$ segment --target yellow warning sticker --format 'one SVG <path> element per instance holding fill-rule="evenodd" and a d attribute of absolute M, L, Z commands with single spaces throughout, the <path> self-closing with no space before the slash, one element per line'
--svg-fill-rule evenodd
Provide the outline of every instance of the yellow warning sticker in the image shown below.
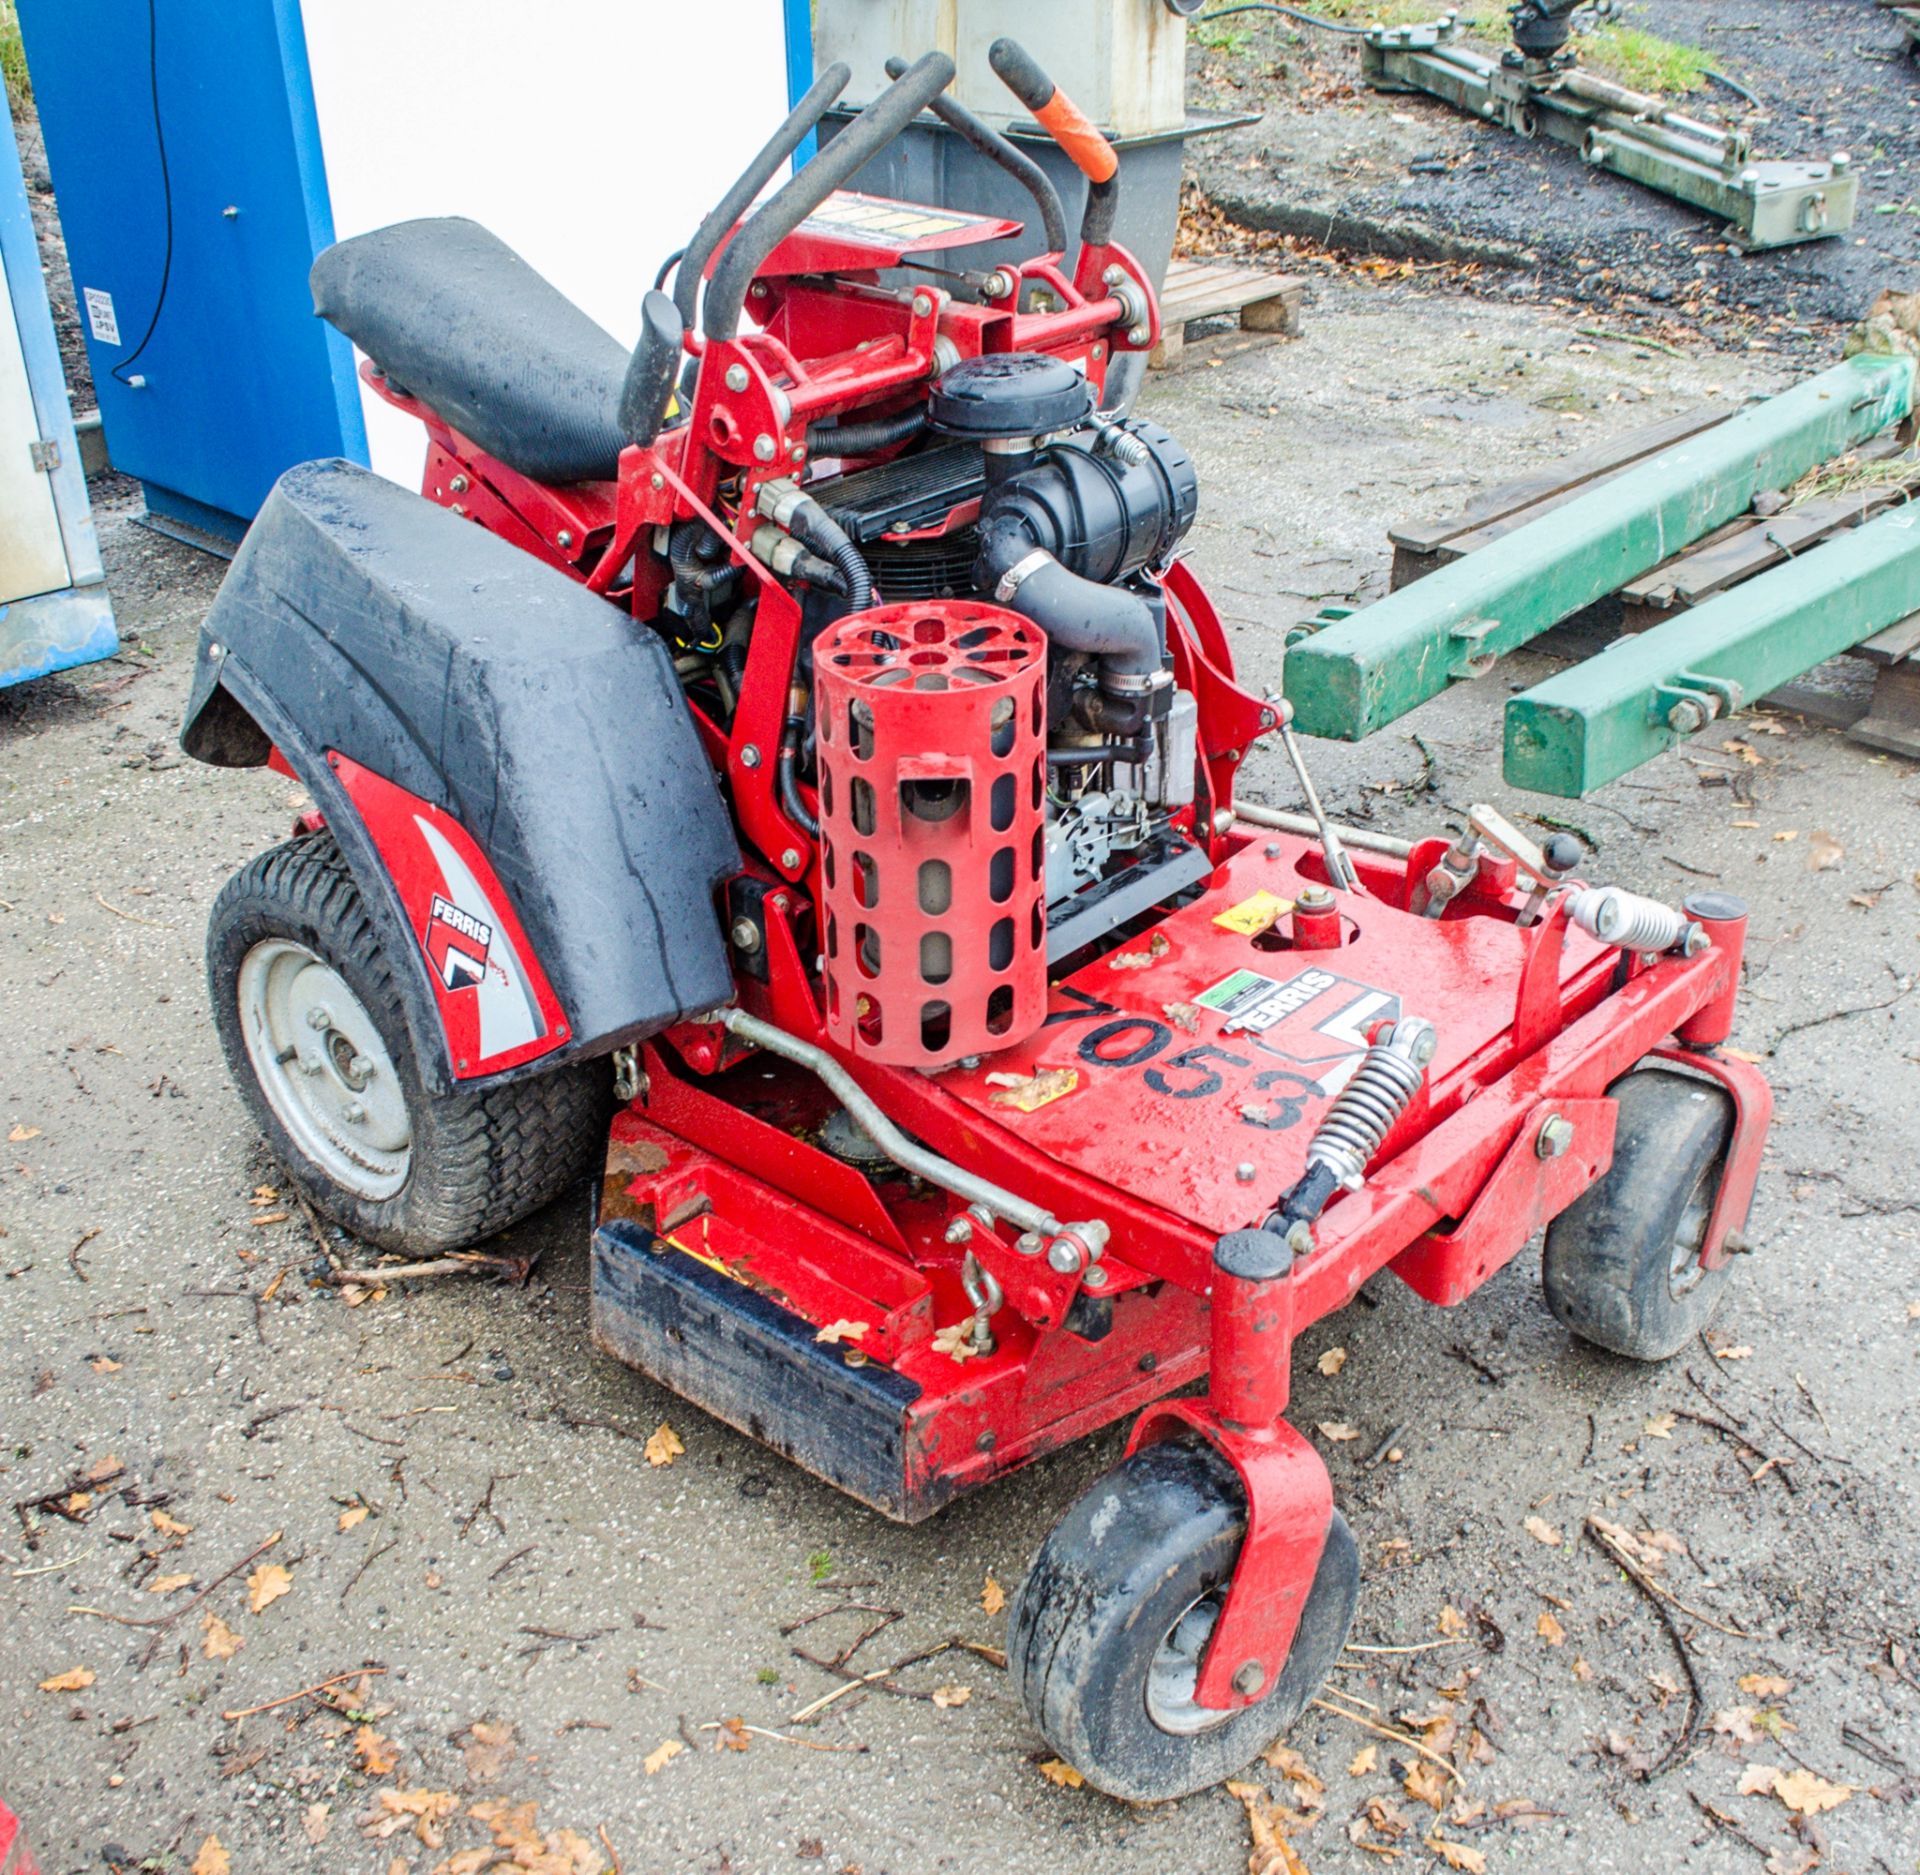
<path fill-rule="evenodd" d="M 1264 933 L 1293 908 L 1293 902 L 1263 889 L 1215 916 L 1212 921 L 1217 926 L 1250 937 Z"/>

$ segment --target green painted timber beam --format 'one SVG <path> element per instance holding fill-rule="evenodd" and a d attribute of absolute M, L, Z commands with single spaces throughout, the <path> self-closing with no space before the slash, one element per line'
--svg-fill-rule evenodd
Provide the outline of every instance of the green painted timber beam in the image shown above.
<path fill-rule="evenodd" d="M 1907 356 L 1859 355 L 1649 459 L 1634 470 L 1370 606 L 1345 617 L 1311 622 L 1285 653 L 1284 689 L 1303 734 L 1358 741 L 1459 680 L 1485 675 L 1499 657 L 1633 580 L 1748 509 L 1757 493 L 1781 489 L 1910 414 L 1916 364 Z"/>
<path fill-rule="evenodd" d="M 1920 609 L 1920 506 L 1893 510 L 1636 636 L 1626 637 L 1506 704 L 1504 776 L 1514 786 L 1574 799 L 1634 768 L 1707 724 Z"/>

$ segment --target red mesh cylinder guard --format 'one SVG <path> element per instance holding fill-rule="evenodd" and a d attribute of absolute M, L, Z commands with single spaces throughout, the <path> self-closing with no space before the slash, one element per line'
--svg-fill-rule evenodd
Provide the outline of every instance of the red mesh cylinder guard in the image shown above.
<path fill-rule="evenodd" d="M 829 1032 L 838 1043 L 878 1061 L 928 1066 L 1007 1047 L 1039 1027 L 1046 1008 L 1044 849 L 1046 644 L 1040 629 L 1012 612 L 975 602 L 950 600 L 879 607 L 844 619 L 822 633 L 813 647 L 824 893 L 825 966 Z"/>

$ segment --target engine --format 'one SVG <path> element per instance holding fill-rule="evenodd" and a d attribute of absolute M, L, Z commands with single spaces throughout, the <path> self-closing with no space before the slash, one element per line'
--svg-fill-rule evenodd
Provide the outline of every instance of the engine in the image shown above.
<path fill-rule="evenodd" d="M 899 417 L 813 428 L 810 479 L 761 484 L 751 550 L 802 597 L 808 637 L 780 758 L 783 801 L 800 818 L 802 781 L 818 789 L 830 868 L 825 951 L 830 982 L 843 945 L 862 984 L 835 1024 L 850 1043 L 898 1059 L 945 1058 L 1013 1040 L 1003 1014 L 1014 1007 L 1026 1028 L 1032 966 L 1058 964 L 1207 875 L 1211 862 L 1187 832 L 1197 787 L 1198 707 L 1173 679 L 1159 577 L 1195 519 L 1198 486 L 1190 457 L 1161 426 L 1097 413 L 1088 380 L 1070 363 L 1040 353 L 1007 353 L 964 360 L 936 379 L 924 407 Z M 928 614 L 917 678 L 911 606 L 939 600 L 981 604 L 980 644 L 1003 643 L 987 612 L 1027 620 L 1042 658 L 1033 678 L 1038 754 L 1019 801 L 1018 899 L 1038 898 L 1044 916 L 1019 919 L 1017 953 L 969 1008 L 955 998 L 925 997 L 927 1044 L 880 1042 L 881 984 L 898 966 L 882 954 L 887 930 L 854 896 L 833 907 L 857 848 L 867 891 L 877 862 L 901 869 L 945 840 L 945 877 L 968 875 L 967 837 L 933 771 L 973 731 L 961 705 L 913 717 L 928 771 L 854 825 L 831 773 L 849 741 L 891 708 L 887 686 L 965 686 L 953 669 L 954 613 Z M 668 542 L 682 638 L 715 646 L 719 682 L 748 625 L 727 613 L 738 583 L 720 545 L 688 536 Z M 843 664 L 874 691 L 847 690 L 846 738 L 837 752 L 822 718 Z M 1000 952 L 1012 887 L 983 895 L 979 908 L 988 961 Z M 1003 774 L 986 774 L 1006 751 L 981 747 L 980 807 Z M 892 459 L 842 474 L 841 462 L 898 446 Z M 883 607 L 858 644 L 837 629 Z M 997 794 L 985 838 L 1005 835 Z M 895 924 L 895 949 L 922 941 Z"/>

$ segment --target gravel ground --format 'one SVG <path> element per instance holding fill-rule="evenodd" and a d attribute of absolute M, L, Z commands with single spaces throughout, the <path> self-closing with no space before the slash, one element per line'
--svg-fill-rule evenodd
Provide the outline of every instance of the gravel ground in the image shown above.
<path fill-rule="evenodd" d="M 1230 21 L 1238 46 L 1208 51 L 1196 33 L 1191 57 L 1194 100 L 1218 108 L 1264 110 L 1263 121 L 1192 145 L 1193 172 L 1216 202 L 1239 223 L 1361 253 L 1483 263 L 1489 291 L 1518 299 L 1562 299 L 1683 327 L 1713 326 L 1722 338 L 1770 339 L 1796 328 L 1856 320 L 1884 284 L 1914 287 L 1920 232 L 1914 185 L 1920 154 L 1920 73 L 1896 24 L 1869 0 L 1750 0 L 1737 8 L 1707 0 L 1637 0 L 1622 10 L 1623 22 L 1708 50 L 1717 65 L 1759 95 L 1765 108 L 1753 116 L 1756 156 L 1822 158 L 1841 148 L 1852 153 L 1863 180 L 1860 218 L 1849 236 L 1749 257 L 1725 249 L 1719 221 L 1643 187 L 1587 169 L 1574 152 L 1546 138 L 1531 144 L 1419 96 L 1374 94 L 1359 83 L 1357 56 L 1345 41 L 1253 15 Z M 1738 100 L 1714 91 L 1687 105 L 1743 113 Z M 1417 174 L 1410 165 L 1439 161 L 1443 171 Z"/>
<path fill-rule="evenodd" d="M 208 1022 L 199 957 L 206 908 L 227 873 L 286 831 L 298 799 L 285 779 L 197 768 L 172 743 L 217 565 L 138 528 L 124 502 L 100 516 L 126 647 L 115 661 L 0 694 L 0 1029 L 2 1497 L 82 1503 L 9 1517 L 1 1543 L 0 1698 L 13 1740 L 0 1779 L 51 1871 L 185 1868 L 216 1834 L 236 1871 L 435 1869 L 486 1840 L 472 1803 L 534 1804 L 564 1868 L 742 1875 L 778 1870 L 1238 1875 L 1249 1825 L 1226 1792 L 1137 1811 L 1042 1777 L 1043 1745 L 987 1659 L 955 1652 L 902 1672 L 904 1689 L 969 1688 L 965 1704 L 867 1694 L 795 1723 L 835 1681 L 789 1651 L 845 1647 L 874 1616 L 843 1613 L 788 1638 L 783 1625 L 851 1598 L 902 1614 L 854 1657 L 868 1671 L 951 1637 L 998 1644 L 987 1578 L 1011 1590 L 1045 1529 L 1120 1450 L 1110 1431 L 907 1531 L 892 1527 L 587 1347 L 585 1190 L 511 1235 L 544 1256 L 528 1289 L 419 1284 L 351 1308 L 309 1279 L 317 1250 L 231 1090 Z M 1596 874 L 1671 898 L 1710 874 L 1757 908 L 1739 1046 L 1767 1058 L 1781 1101 L 1745 1264 L 1707 1345 L 1651 1370 L 1584 1351 L 1543 1310 L 1530 1254 L 1448 1316 L 1385 1279 L 1302 1342 L 1296 1418 L 1360 1432 L 1324 1448 L 1366 1564 L 1356 1640 L 1415 1652 L 1349 1655 L 1338 1684 L 1387 1713 L 1458 1721 L 1464 1789 L 1437 1828 L 1503 1872 L 1808 1869 L 1911 1875 L 1920 1834 L 1920 1615 L 1910 1563 L 1920 1544 L 1920 1222 L 1911 1175 L 1920 1064 L 1920 776 L 1790 719 L 1714 731 L 1579 805 L 1545 804 L 1594 836 Z M 1296 345 L 1221 340 L 1149 387 L 1147 407 L 1194 448 L 1205 491 L 1193 548 L 1255 680 L 1277 679 L 1283 627 L 1325 599 L 1383 586 L 1386 525 L 1704 394 L 1773 388 L 1784 368 L 1764 355 L 1573 350 L 1575 315 L 1327 281 Z M 1500 788 L 1500 687 L 1549 668 L 1535 655 L 1437 701 L 1369 745 L 1315 751 L 1337 808 L 1401 832 L 1437 826 Z M 1398 1804 L 1406 1868 L 1434 1866 L 1435 1813 L 1403 1787 L 1413 1754 L 1314 1711 L 1291 1740 L 1326 1785 L 1322 1817 L 1295 1834 L 1314 1875 L 1378 1866 L 1348 1835 L 1373 1799 Z M 1660 1571 L 1716 1729 L 1647 1781 L 1687 1711 L 1682 1662 L 1650 1603 L 1578 1536 L 1588 1511 L 1675 1539 Z M 1737 1791 L 1747 1765 L 1810 1771 L 1852 1793 L 1796 1834 L 1781 1798 Z M 459 1798 L 442 1846 L 362 1834 L 386 1794 L 427 1808 Z M 1291 804 L 1277 760 L 1260 754 L 1245 793 Z M 277 1562 L 291 1587 L 252 1613 L 247 1578 Z M 654 1468 L 642 1444 L 669 1421 L 686 1450 Z M 1843 849 L 1830 870 L 1809 867 L 1816 831 Z M 365 1667 L 322 1698 L 286 1696 Z M 1261 1771 L 1283 1801 L 1312 1794 Z M 1391 1433 L 1400 1462 L 1366 1463 Z"/>

